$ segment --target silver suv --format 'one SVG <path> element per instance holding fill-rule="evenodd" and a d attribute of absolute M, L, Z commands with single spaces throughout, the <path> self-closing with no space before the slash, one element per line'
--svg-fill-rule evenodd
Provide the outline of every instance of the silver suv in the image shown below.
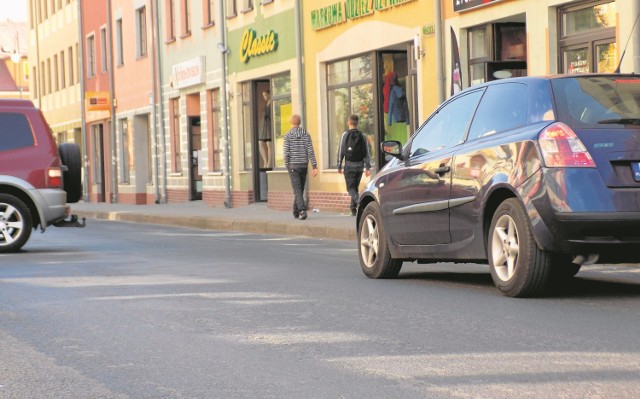
<path fill-rule="evenodd" d="M 0 252 L 15 252 L 21 249 L 30 237 L 32 230 L 39 226 L 43 232 L 50 225 L 62 227 L 84 227 L 84 221 L 80 223 L 76 215 L 71 215 L 68 203 L 78 202 L 82 194 L 81 177 L 81 157 L 79 148 L 76 144 L 65 143 L 57 147 L 48 124 L 40 111 L 29 100 L 0 99 Z"/>

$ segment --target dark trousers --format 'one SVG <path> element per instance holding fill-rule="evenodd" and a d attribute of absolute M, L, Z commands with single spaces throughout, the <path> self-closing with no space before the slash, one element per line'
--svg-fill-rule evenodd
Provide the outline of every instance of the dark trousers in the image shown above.
<path fill-rule="evenodd" d="M 306 167 L 290 167 L 288 170 L 295 198 L 293 205 L 293 213 L 297 215 L 302 211 L 306 211 L 307 209 L 304 198 L 304 188 L 306 183 L 308 168 Z"/>
<path fill-rule="evenodd" d="M 357 204 L 359 191 L 359 187 L 363 173 L 363 167 L 359 166 L 351 166 L 345 165 L 343 172 L 346 184 L 347 191 L 351 198 L 350 207 L 351 211 L 355 212 L 357 208 Z"/>

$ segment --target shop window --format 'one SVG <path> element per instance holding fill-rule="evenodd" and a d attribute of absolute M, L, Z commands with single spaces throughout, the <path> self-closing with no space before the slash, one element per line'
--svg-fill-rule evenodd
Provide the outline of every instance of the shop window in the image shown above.
<path fill-rule="evenodd" d="M 292 113 L 291 84 L 290 74 L 287 73 L 282 75 L 276 76 L 271 79 L 271 96 L 273 107 L 273 114 L 272 118 L 273 128 L 273 140 L 272 147 L 275 154 L 275 166 L 284 168 L 284 156 L 283 152 L 284 142 L 284 137 L 290 128 L 289 119 Z M 304 126 L 306 121 L 302 121 Z"/>
<path fill-rule="evenodd" d="M 614 72 L 617 66 L 616 28 L 616 3 L 610 1 L 604 2 L 600 2 L 560 8 L 558 16 L 560 29 L 559 46 L 559 72 L 571 74 L 582 73 L 609 73 Z"/>
<path fill-rule="evenodd" d="M 409 59 L 414 60 L 413 56 L 408 58 L 407 54 L 415 54 L 409 51 L 403 51 L 381 52 L 380 57 L 381 74 L 378 78 L 382 89 L 382 101 L 379 102 L 382 108 L 380 114 L 382 116 L 380 122 L 383 128 L 381 130 L 384 134 L 383 140 L 398 140 L 404 145 L 413 131 L 410 124 L 415 118 L 411 115 L 415 102 L 416 89 L 414 75 L 409 73 Z"/>
<path fill-rule="evenodd" d="M 527 76 L 527 67 L 526 28 L 525 23 L 511 22 L 509 23 L 496 23 L 473 28 L 468 30 L 468 44 L 470 85 L 474 85 L 501 78 L 510 77 Z"/>
<path fill-rule="evenodd" d="M 369 143 L 372 163 L 376 158 L 377 149 L 374 126 L 375 120 L 373 73 L 373 56 L 369 54 L 327 64 L 326 75 L 328 91 L 327 95 L 328 103 L 328 124 L 329 128 L 328 137 L 328 167 L 337 169 L 337 154 L 339 141 L 343 132 L 348 129 L 347 120 L 350 114 L 357 114 L 360 119 L 359 128 L 367 137 Z"/>
<path fill-rule="evenodd" d="M 252 102 L 251 83 L 247 82 L 241 85 L 242 105 L 242 124 L 241 128 L 243 133 L 243 145 L 244 147 L 243 170 L 253 170 L 253 165 L 252 161 L 253 157 L 253 139 L 252 141 L 253 125 L 252 121 L 253 117 L 252 109 L 253 110 Z"/>

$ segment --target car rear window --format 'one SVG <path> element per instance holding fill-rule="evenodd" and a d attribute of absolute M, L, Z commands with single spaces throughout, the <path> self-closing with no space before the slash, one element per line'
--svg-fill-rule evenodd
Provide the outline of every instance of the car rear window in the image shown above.
<path fill-rule="evenodd" d="M 25 115 L 24 114 L 7 112 L 0 112 L 0 151 L 6 151 L 35 145 L 34 144 L 34 139 L 31 127 Z"/>
<path fill-rule="evenodd" d="M 608 128 L 612 125 L 640 125 L 640 77 L 602 75 L 604 76 L 580 76 L 556 79 L 551 82 L 555 98 L 559 119 L 567 124 L 584 128 Z"/>

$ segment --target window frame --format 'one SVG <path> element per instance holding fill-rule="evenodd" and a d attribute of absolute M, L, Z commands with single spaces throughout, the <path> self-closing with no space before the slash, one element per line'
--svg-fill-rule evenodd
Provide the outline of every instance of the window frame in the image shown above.
<path fill-rule="evenodd" d="M 135 10 L 135 17 L 136 39 L 136 55 L 137 59 L 145 58 L 148 54 L 147 22 L 146 17 L 146 6 L 144 5 Z"/>
<path fill-rule="evenodd" d="M 87 35 L 86 40 L 87 48 L 87 77 L 92 78 L 96 76 L 95 53 L 95 36 L 92 32 L 91 34 Z"/>

